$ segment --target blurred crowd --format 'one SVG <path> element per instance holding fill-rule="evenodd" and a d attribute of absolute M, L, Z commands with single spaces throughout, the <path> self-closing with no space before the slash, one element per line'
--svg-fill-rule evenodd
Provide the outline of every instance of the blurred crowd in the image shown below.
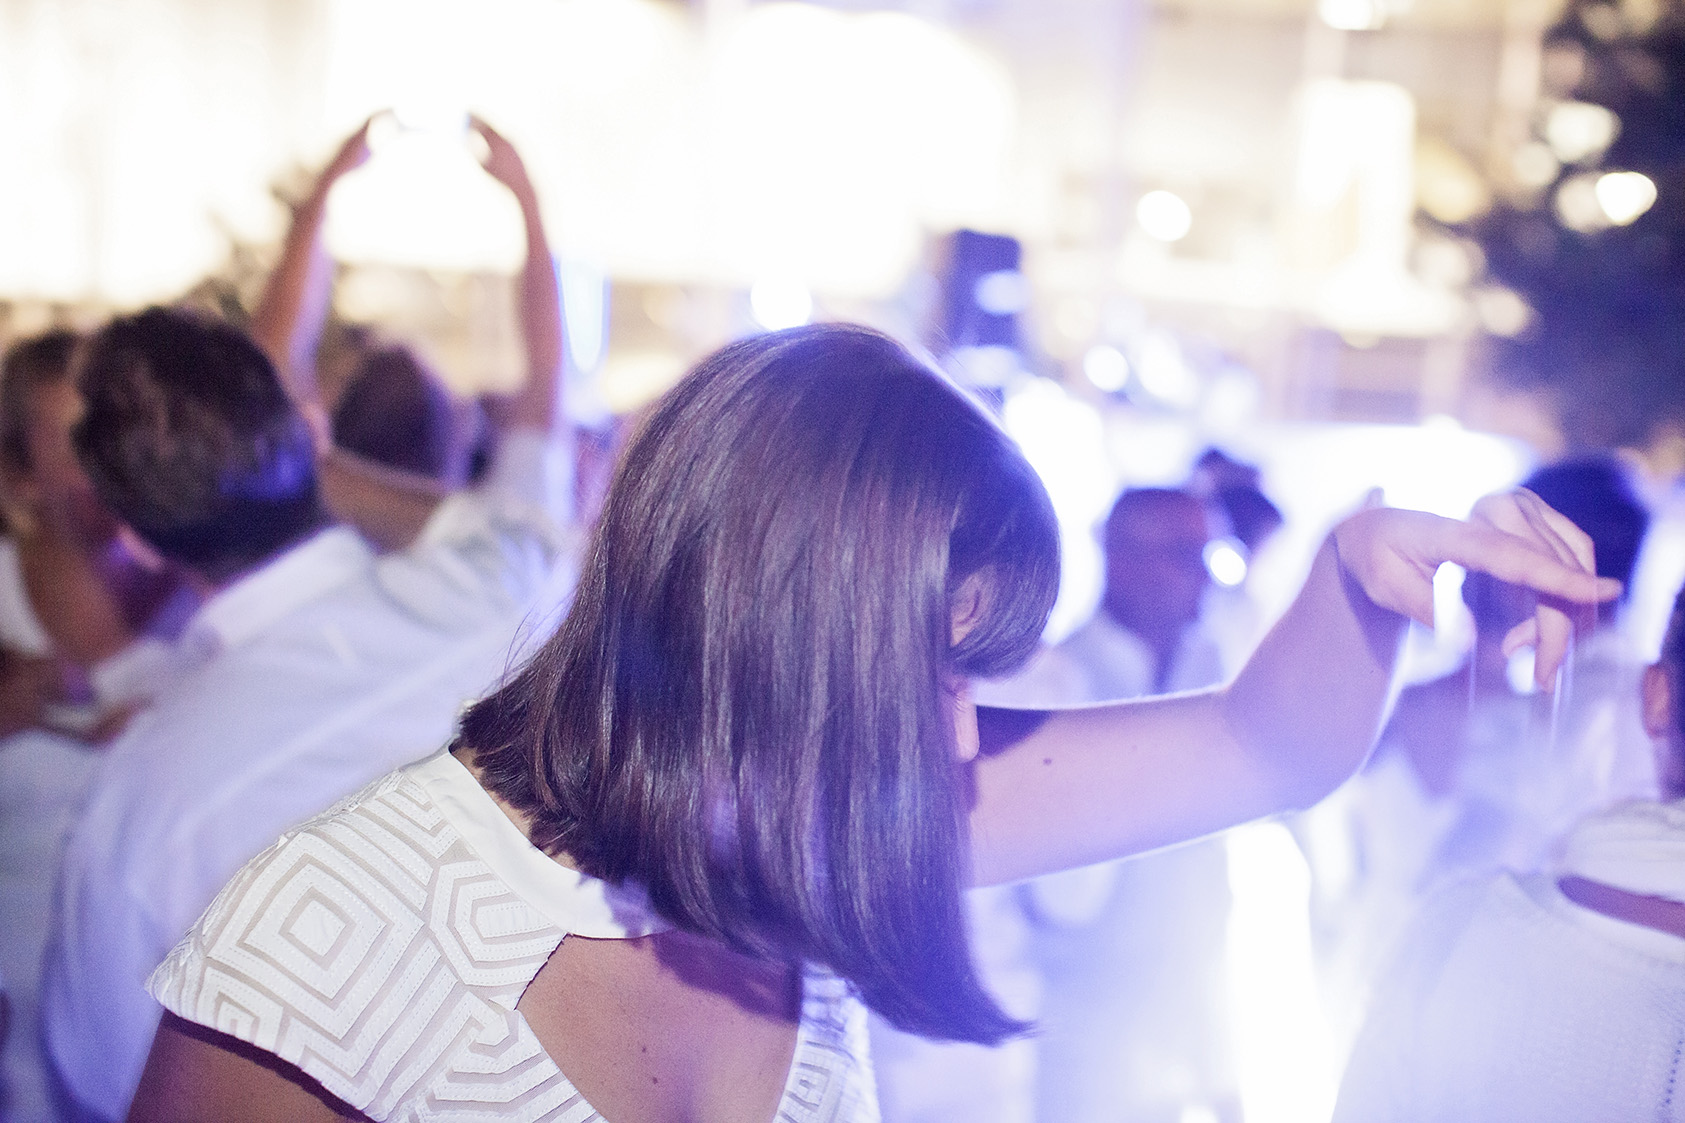
<path fill-rule="evenodd" d="M 60 330 L 10 343 L 0 379 L 0 975 L 5 980 L 0 1120 L 122 1119 L 160 1014 L 142 983 L 235 871 L 298 823 L 448 741 L 462 706 L 491 688 L 565 605 L 611 443 L 577 440 L 561 406 L 562 304 L 537 198 L 516 150 L 479 121 L 485 169 L 521 206 L 528 247 L 517 302 L 526 381 L 511 397 L 462 400 L 412 348 L 372 330 L 323 349 L 335 270 L 321 237 L 333 184 L 368 157 L 366 128 L 348 139 L 297 208 L 280 257 L 247 324 L 162 307 L 118 318 L 85 335 Z M 1367 768 L 1333 797 L 1288 823 L 1311 871 L 1311 952 L 1336 1059 L 1349 1058 L 1337 1119 L 1422 1118 L 1430 1101 L 1463 1105 L 1465 1118 L 1517 1117 L 1517 1088 L 1491 1087 L 1492 1058 L 1524 1026 L 1557 1027 L 1529 1096 L 1602 1103 L 1605 1086 L 1670 1088 L 1678 1057 L 1654 1059 L 1685 1031 L 1685 862 L 1685 756 L 1685 623 L 1676 611 L 1661 662 L 1649 667 L 1628 640 L 1619 603 L 1586 622 L 1564 678 L 1542 690 L 1516 650 L 1532 599 L 1495 579 L 1471 578 L 1461 588 L 1477 634 L 1463 667 L 1403 691 Z M 1129 860 L 973 893 L 971 923 L 982 969 L 1006 1008 L 1042 1028 L 996 1049 L 934 1043 L 875 1026 L 876 1066 L 887 1120 L 1235 1122 L 1246 1116 L 1230 1004 L 1230 910 L 1245 875 L 1221 836 Z M 1284 521 L 1258 469 L 1213 448 L 1177 487 L 1125 489 L 1098 530 L 1105 554 L 1104 594 L 1092 618 L 1009 680 L 977 684 L 981 704 L 1010 707 L 1072 706 L 1203 688 L 1226 681 L 1266 631 L 1244 583 L 1213 581 L 1219 552 L 1257 557 Z M 1524 484 L 1592 535 L 1598 573 L 1630 583 L 1649 520 L 1618 458 L 1594 454 L 1542 468 Z"/>

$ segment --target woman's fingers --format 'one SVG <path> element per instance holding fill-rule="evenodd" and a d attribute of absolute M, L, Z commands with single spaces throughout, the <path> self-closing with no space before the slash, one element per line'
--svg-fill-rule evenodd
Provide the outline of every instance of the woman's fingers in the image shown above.
<path fill-rule="evenodd" d="M 1508 651 L 1531 642 L 1536 648 L 1536 676 L 1547 690 L 1571 643 L 1575 628 L 1576 606 L 1594 605 L 1619 595 L 1620 583 L 1595 576 L 1589 540 L 1577 527 L 1529 493 L 1516 492 L 1483 500 L 1467 523 L 1421 513 L 1391 510 L 1362 512 L 1343 523 L 1335 533 L 1342 563 L 1376 604 L 1432 626 L 1432 578 L 1440 563 L 1449 561 L 1539 593 L 1541 597 L 1532 619 L 1505 638 Z"/>
<path fill-rule="evenodd" d="M 1525 509 L 1549 526 L 1567 542 L 1583 568 L 1590 572 L 1596 572 L 1595 543 L 1589 535 L 1564 515 L 1554 509 L 1534 493 L 1525 489 L 1519 489 L 1518 494 L 1522 499 Z"/>
<path fill-rule="evenodd" d="M 1587 575 L 1595 575 L 1595 547 L 1589 535 L 1530 491 L 1519 489 L 1513 492 L 1484 499 L 1477 506 L 1477 520 L 1551 552 L 1557 560 Z M 1542 689 L 1552 689 L 1556 674 L 1569 649 L 1577 626 L 1590 623 L 1593 604 L 1619 594 L 1617 583 L 1605 580 L 1597 585 L 1606 595 L 1591 599 L 1571 595 L 1562 589 L 1541 588 L 1536 582 L 1525 582 L 1544 594 L 1538 603 L 1527 634 L 1535 650 L 1535 680 Z M 1522 645 L 1514 629 L 1506 639 L 1506 650 L 1511 652 Z"/>
<path fill-rule="evenodd" d="M 1500 648 L 1507 659 L 1523 648 L 1536 646 L 1539 636 L 1538 622 L 1535 616 L 1530 616 L 1507 631 Z"/>
<path fill-rule="evenodd" d="M 1555 547 L 1535 536 L 1515 533 L 1494 526 L 1444 520 L 1437 544 L 1440 558 L 1552 597 L 1578 604 L 1598 604 L 1620 595 L 1620 582 L 1598 576 L 1581 566 L 1570 548 L 1568 561 L 1560 557 Z"/>

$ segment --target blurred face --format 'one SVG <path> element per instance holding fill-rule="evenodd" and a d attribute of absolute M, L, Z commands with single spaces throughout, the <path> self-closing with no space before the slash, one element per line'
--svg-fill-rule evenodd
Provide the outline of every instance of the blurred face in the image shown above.
<path fill-rule="evenodd" d="M 38 518 L 49 528 L 86 546 L 100 546 L 110 542 L 116 534 L 117 522 L 99 501 L 71 446 L 70 430 L 82 413 L 82 400 L 68 383 L 44 385 L 33 392 L 27 437 L 32 468 L 17 488 L 21 496 L 32 506 Z"/>
<path fill-rule="evenodd" d="M 1205 507 L 1191 496 L 1164 496 L 1129 507 L 1113 524 L 1105 542 L 1107 582 L 1104 608 L 1122 625 L 1149 637 L 1175 636 L 1197 619 L 1209 578 L 1203 553 L 1212 535 Z"/>
<path fill-rule="evenodd" d="M 1641 682 L 1642 723 L 1654 742 L 1659 787 L 1663 800 L 1677 800 L 1685 797 L 1685 737 L 1682 733 L 1677 711 L 1679 676 L 1678 670 L 1662 662 L 1647 667 Z"/>

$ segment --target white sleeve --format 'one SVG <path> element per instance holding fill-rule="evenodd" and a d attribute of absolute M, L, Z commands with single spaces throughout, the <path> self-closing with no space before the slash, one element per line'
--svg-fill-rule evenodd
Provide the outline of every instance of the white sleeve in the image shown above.
<path fill-rule="evenodd" d="M 376 580 L 408 613 L 446 631 L 474 630 L 507 614 L 534 611 L 545 617 L 569 598 L 576 574 L 582 538 L 575 527 L 556 525 L 545 513 L 518 501 L 479 490 L 454 494 L 439 505 L 418 539 L 407 549 L 380 557 L 375 564 Z"/>
<path fill-rule="evenodd" d="M 519 502 L 542 511 L 558 526 L 565 526 L 574 520 L 574 443 L 567 437 L 529 426 L 515 426 L 502 433 L 480 488 L 490 495 Z"/>

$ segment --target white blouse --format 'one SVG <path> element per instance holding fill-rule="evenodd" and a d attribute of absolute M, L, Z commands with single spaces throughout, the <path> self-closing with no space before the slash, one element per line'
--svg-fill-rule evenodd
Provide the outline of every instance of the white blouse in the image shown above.
<path fill-rule="evenodd" d="M 239 872 L 148 982 L 166 1010 L 275 1054 L 321 1083 L 330 1093 L 376 1120 L 589 1123 L 603 1119 L 546 1054 L 516 1003 L 565 935 L 629 939 L 665 928 L 641 891 L 613 886 L 558 864 L 532 846 L 455 757 L 442 753 L 389 775 L 284 837 Z M 840 978 L 811 970 L 805 973 L 801 1021 L 776 1123 L 876 1123 L 879 1113 L 865 1045 L 865 1010 Z"/>

